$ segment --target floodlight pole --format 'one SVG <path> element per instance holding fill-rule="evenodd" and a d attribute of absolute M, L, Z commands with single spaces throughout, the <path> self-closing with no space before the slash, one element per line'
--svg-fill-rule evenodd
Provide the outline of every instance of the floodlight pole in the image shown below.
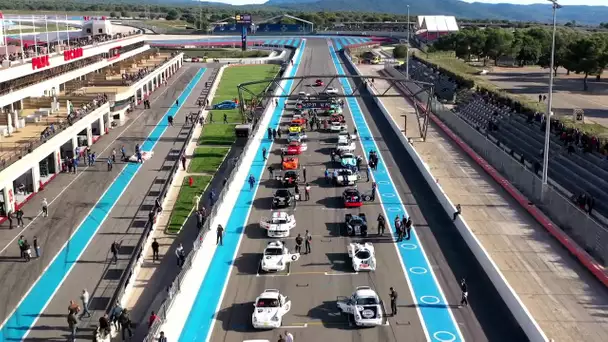
<path fill-rule="evenodd" d="M 406 75 L 406 80 L 409 80 L 409 59 L 410 39 L 410 7 L 411 6 L 407 5 L 407 36 L 406 55 L 406 70 L 405 77 Z"/>
<path fill-rule="evenodd" d="M 555 52 L 556 30 L 556 19 L 557 9 L 561 8 L 561 7 L 556 0 L 546 0 L 552 3 L 553 11 L 553 21 L 552 44 L 550 61 L 548 99 L 547 110 L 545 118 L 545 136 L 543 161 L 542 176 L 542 185 L 541 200 L 544 201 L 545 193 L 547 188 L 548 182 L 549 153 L 550 147 L 550 136 L 552 105 L 554 74 Z"/>

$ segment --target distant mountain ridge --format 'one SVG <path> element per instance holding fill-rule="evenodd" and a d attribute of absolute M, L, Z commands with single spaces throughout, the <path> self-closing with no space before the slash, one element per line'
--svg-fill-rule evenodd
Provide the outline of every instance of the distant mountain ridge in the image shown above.
<path fill-rule="evenodd" d="M 550 22 L 552 18 L 552 12 L 550 3 L 544 4 L 520 5 L 508 4 L 468 3 L 458 0 L 324 0 L 270 0 L 263 5 L 290 9 L 314 11 L 349 11 L 372 12 L 403 14 L 407 14 L 407 5 L 410 5 L 410 14 L 415 15 L 451 15 L 459 18 L 482 19 L 494 19 L 537 22 Z M 578 24 L 595 25 L 608 20 L 608 6 L 580 6 L 566 6 L 558 12 L 557 18 L 559 22 L 563 23 L 575 20 Z"/>

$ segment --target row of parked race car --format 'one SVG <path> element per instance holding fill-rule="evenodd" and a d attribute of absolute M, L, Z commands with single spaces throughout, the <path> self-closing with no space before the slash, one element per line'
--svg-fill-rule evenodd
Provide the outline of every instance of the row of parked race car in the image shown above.
<path fill-rule="evenodd" d="M 299 176 L 300 162 L 298 156 L 307 150 L 305 129 L 307 121 L 304 117 L 301 102 L 296 102 L 294 115 L 288 127 L 287 146 L 281 149 L 285 156 L 282 162 L 283 175 L 275 177 L 284 187 L 275 191 L 272 201 L 273 212 L 270 217 L 264 218 L 260 221 L 260 227 L 266 230 L 267 236 L 273 239 L 281 239 L 289 237 L 292 230 L 296 228 L 295 216 L 283 210 L 294 205 L 297 199 L 289 188 L 296 186 L 300 180 Z M 331 182 L 336 186 L 354 186 L 359 179 L 356 167 L 360 161 L 360 157 L 354 156 L 356 135 L 348 133 L 341 107 L 333 100 L 324 113 L 330 116 L 331 124 L 330 131 L 337 133 L 337 142 L 335 150 L 340 159 L 340 168 L 331 172 Z M 376 292 L 368 286 L 361 286 L 348 298 L 338 300 L 338 308 L 344 313 L 352 316 L 357 326 L 376 326 L 382 324 L 384 315 L 383 304 Z M 257 329 L 269 329 L 281 327 L 283 317 L 291 308 L 291 301 L 277 289 L 267 289 L 255 299 L 252 326 Z M 271 240 L 265 247 L 260 264 L 261 272 L 283 272 L 287 270 L 290 263 L 299 261 L 300 253 L 291 253 L 282 240 Z M 376 267 L 375 249 L 371 243 L 352 242 L 346 247 L 354 272 L 367 271 L 375 271 Z M 367 237 L 367 219 L 364 213 L 355 214 L 345 214 L 343 229 L 347 235 Z M 361 194 L 357 188 L 346 188 L 341 196 L 345 207 L 361 207 L 364 201 L 371 200 L 371 194 Z"/>

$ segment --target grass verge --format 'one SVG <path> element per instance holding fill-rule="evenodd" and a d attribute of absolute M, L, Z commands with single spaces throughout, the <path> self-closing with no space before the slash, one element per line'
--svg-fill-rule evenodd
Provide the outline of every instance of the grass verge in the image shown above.
<path fill-rule="evenodd" d="M 236 124 L 206 124 L 198 141 L 198 145 L 231 145 L 236 139 L 234 131 Z"/>
<path fill-rule="evenodd" d="M 172 211 L 167 228 L 167 233 L 177 234 L 190 215 L 195 205 L 195 199 L 197 196 L 201 196 L 213 177 L 211 176 L 192 176 L 193 180 L 193 185 L 191 188 L 188 184 L 188 177 L 184 178 L 182 185 Z"/>
<path fill-rule="evenodd" d="M 189 173 L 214 173 L 219 168 L 230 149 L 229 147 L 200 147 L 196 148 L 192 157 L 192 160 L 189 166 Z"/>
<path fill-rule="evenodd" d="M 216 104 L 226 100 L 232 100 L 238 97 L 238 91 L 237 86 L 242 83 L 265 80 L 274 78 L 279 70 L 281 66 L 268 64 L 250 65 L 227 67 L 224 71 L 220 83 L 214 96 L 212 104 Z M 232 123 L 237 122 L 242 122 L 238 108 L 233 110 L 213 110 L 215 122 L 222 122 L 224 113 L 228 115 L 229 119 L 228 121 Z M 268 83 L 261 83 L 246 87 L 251 91 L 255 93 L 259 93 L 267 87 Z"/>

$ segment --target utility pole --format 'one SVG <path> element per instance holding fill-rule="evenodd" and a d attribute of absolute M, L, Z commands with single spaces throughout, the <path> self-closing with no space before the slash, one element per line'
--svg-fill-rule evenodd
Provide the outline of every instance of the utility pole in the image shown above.
<path fill-rule="evenodd" d="M 407 36 L 406 55 L 406 80 L 409 80 L 409 59 L 410 39 L 410 7 L 411 6 L 407 5 Z"/>

